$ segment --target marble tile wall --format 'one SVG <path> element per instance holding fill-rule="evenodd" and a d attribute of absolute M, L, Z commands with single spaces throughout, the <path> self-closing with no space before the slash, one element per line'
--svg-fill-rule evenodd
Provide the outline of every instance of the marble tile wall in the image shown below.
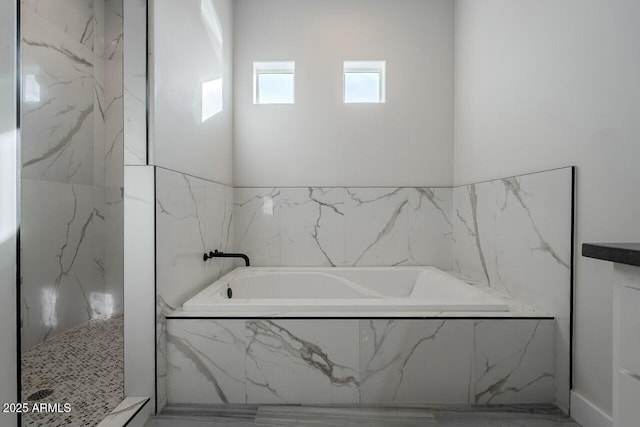
<path fill-rule="evenodd" d="M 126 0 L 123 5 L 124 9 L 123 20 L 123 27 L 126 38 L 126 43 L 123 47 L 123 65 L 124 83 L 123 106 L 125 119 L 124 144 L 124 165 L 147 165 L 147 68 L 146 64 L 147 58 L 147 0 Z"/>
<path fill-rule="evenodd" d="M 451 188 L 235 188 L 234 222 L 236 249 L 249 255 L 254 265 L 270 266 L 285 265 L 290 266 L 433 265 L 445 270 L 451 270 L 468 281 L 486 286 L 556 317 L 557 404 L 568 408 L 569 389 L 572 216 L 572 167 Z"/>
<path fill-rule="evenodd" d="M 167 325 L 167 399 L 170 404 L 189 403 L 205 404 L 224 403 L 278 404 L 380 404 L 394 405 L 551 403 L 554 399 L 554 319 L 467 320 L 447 319 L 384 320 L 261 320 L 169 319 Z"/>
<path fill-rule="evenodd" d="M 165 336 L 166 323 L 165 315 L 171 312 L 192 296 L 233 268 L 233 261 L 226 259 L 214 259 L 204 262 L 202 254 L 217 249 L 225 252 L 232 247 L 233 231 L 231 227 L 233 208 L 233 188 L 231 187 L 162 168 L 156 166 L 156 256 L 157 274 L 156 285 L 157 353 L 158 409 L 162 408 L 166 399 L 164 382 L 166 377 Z"/>
<path fill-rule="evenodd" d="M 23 275 L 22 279 L 23 347 L 27 348 L 100 314 L 122 312 L 122 190 L 123 186 L 122 145 L 122 0 L 98 0 L 48 1 L 22 0 L 23 89 L 22 110 L 22 199 L 23 226 L 22 249 Z"/>
<path fill-rule="evenodd" d="M 234 224 L 237 250 L 247 253 L 255 266 L 319 266 L 433 265 L 448 271 L 452 267 L 451 249 L 453 228 L 451 216 L 453 189 L 445 188 L 312 188 L 235 188 L 234 193 Z"/>
<path fill-rule="evenodd" d="M 453 248 L 454 270 L 470 281 L 487 285 L 500 292 L 555 316 L 556 320 L 556 343 L 557 403 L 567 409 L 569 405 L 570 322 L 572 221 L 572 167 L 554 170 L 454 188 L 454 223 Z"/>

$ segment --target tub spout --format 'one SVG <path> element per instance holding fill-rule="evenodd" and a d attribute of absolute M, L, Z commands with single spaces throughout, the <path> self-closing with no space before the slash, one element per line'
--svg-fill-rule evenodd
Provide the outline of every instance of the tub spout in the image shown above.
<path fill-rule="evenodd" d="M 216 250 L 207 254 L 205 253 L 203 257 L 204 261 L 213 258 L 242 258 L 244 261 L 246 266 L 249 267 L 250 263 L 249 257 L 245 254 L 239 253 L 226 253 Z"/>

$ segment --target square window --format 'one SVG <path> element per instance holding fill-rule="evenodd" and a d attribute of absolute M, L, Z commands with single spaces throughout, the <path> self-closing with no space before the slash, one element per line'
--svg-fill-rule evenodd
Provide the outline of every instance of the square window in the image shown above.
<path fill-rule="evenodd" d="M 344 66 L 344 103 L 385 103 L 385 61 L 345 61 Z"/>
<path fill-rule="evenodd" d="M 295 62 L 254 62 L 254 104 L 291 104 L 295 103 Z"/>

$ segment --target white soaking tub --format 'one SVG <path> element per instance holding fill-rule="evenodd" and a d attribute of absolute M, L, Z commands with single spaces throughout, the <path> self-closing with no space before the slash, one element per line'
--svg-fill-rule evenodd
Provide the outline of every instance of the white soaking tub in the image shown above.
<path fill-rule="evenodd" d="M 472 286 L 434 267 L 350 267 L 346 268 L 296 267 L 250 267 L 236 269 L 224 276 L 183 304 L 183 312 L 216 313 L 227 312 L 316 312 L 320 311 L 341 312 L 456 312 L 509 311 L 509 307 L 506 302 Z"/>

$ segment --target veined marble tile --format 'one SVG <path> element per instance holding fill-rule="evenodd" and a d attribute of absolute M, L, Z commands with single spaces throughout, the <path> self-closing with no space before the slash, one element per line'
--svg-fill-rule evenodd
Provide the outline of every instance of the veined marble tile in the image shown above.
<path fill-rule="evenodd" d="M 105 149 L 103 154 L 105 167 L 105 181 L 107 186 L 118 187 L 123 187 L 124 163 L 124 123 L 123 118 L 124 114 L 123 93 L 123 55 L 122 0 L 105 0 L 106 29 L 104 37 L 104 43 L 105 47 L 104 56 L 105 71 L 104 104 L 103 110 L 105 123 Z"/>
<path fill-rule="evenodd" d="M 358 391 L 359 378 L 358 371 L 358 322 L 351 320 L 313 322 L 292 320 L 275 321 L 265 320 L 249 320 L 247 324 L 247 349 L 246 353 L 247 403 L 273 404 L 292 403 L 310 404 L 351 403 L 359 403 Z"/>
<path fill-rule="evenodd" d="M 287 188 L 280 190 L 281 206 L 280 218 L 281 228 L 281 256 L 280 261 L 281 265 L 296 266 L 339 266 L 343 265 L 345 249 L 345 228 L 344 193 L 343 189 L 303 188 Z"/>
<path fill-rule="evenodd" d="M 453 189 L 449 188 L 408 188 L 408 245 L 409 265 L 431 265 L 446 271 L 452 270 L 453 204 Z"/>
<path fill-rule="evenodd" d="M 554 320 L 485 320 L 474 322 L 475 362 L 474 394 L 472 403 L 479 404 L 544 403 L 553 403 L 555 399 L 555 359 L 554 355 L 555 327 Z"/>
<path fill-rule="evenodd" d="M 93 236 L 93 257 L 94 267 L 96 274 L 95 276 L 98 283 L 104 286 L 106 274 L 106 222 L 106 188 L 99 186 L 93 186 L 93 219 L 91 228 Z"/>
<path fill-rule="evenodd" d="M 158 167 L 156 171 L 156 240 L 157 262 L 156 334 L 157 362 L 157 391 L 158 411 L 167 403 L 167 357 L 166 316 L 195 294 L 216 280 L 235 265 L 233 260 L 215 259 L 203 261 L 203 254 L 216 249 L 224 251 L 233 245 L 233 232 L 231 224 L 233 212 L 233 191 L 230 187 Z"/>
<path fill-rule="evenodd" d="M 282 195 L 281 189 L 274 188 L 270 189 L 254 188 L 235 188 L 234 193 L 234 203 L 233 224 L 235 235 L 235 245 L 238 250 L 247 254 L 250 258 L 253 265 L 262 266 L 275 266 L 280 265 L 280 255 L 281 251 L 280 230 Z"/>
<path fill-rule="evenodd" d="M 94 258 L 94 229 L 96 218 L 93 187 L 25 179 L 22 182 L 22 264 L 30 267 L 23 269 L 22 286 L 23 348 L 28 348 L 85 321 L 102 312 L 100 301 L 104 286 L 99 280 L 96 260 Z"/>
<path fill-rule="evenodd" d="M 245 377 L 245 359 L 246 337 L 244 320 L 231 321 L 199 320 L 169 320 L 167 334 L 167 361 L 168 365 L 167 394 L 169 403 L 213 404 L 222 403 L 246 403 Z"/>
<path fill-rule="evenodd" d="M 118 188 L 108 187 L 105 190 L 105 205 L 104 209 L 105 221 L 105 237 L 103 243 L 105 247 L 105 294 L 108 298 L 113 311 L 113 313 L 123 313 L 124 307 L 123 282 L 124 272 L 124 190 L 121 186 Z"/>
<path fill-rule="evenodd" d="M 34 12 L 53 26 L 61 33 L 65 34 L 69 38 L 88 49 L 92 51 L 95 33 L 94 0 L 76 0 L 54 1 L 28 0 L 22 0 L 23 11 Z"/>
<path fill-rule="evenodd" d="M 472 281 L 487 284 L 494 289 L 555 316 L 557 321 L 556 334 L 556 379 L 558 392 L 556 397 L 560 406 L 568 407 L 569 399 L 570 288 L 571 238 L 572 168 L 555 170 L 454 188 L 454 269 Z"/>
<path fill-rule="evenodd" d="M 451 268 L 451 243 L 452 225 L 449 217 L 452 206 L 452 190 L 424 188 L 277 188 L 273 189 L 243 188 L 235 189 L 236 202 L 234 212 L 238 249 L 248 253 L 255 265 L 324 266 L 378 265 L 434 265 L 444 269 Z"/>
<path fill-rule="evenodd" d="M 345 199 L 346 245 L 345 265 L 354 266 L 385 265 L 403 265 L 409 263 L 408 227 L 408 190 L 404 188 L 345 188 L 346 195 Z"/>
<path fill-rule="evenodd" d="M 152 398 L 152 410 L 155 411 L 155 389 L 156 369 L 152 362 L 156 356 L 155 343 L 156 338 L 155 331 L 156 324 L 154 316 L 157 302 L 148 296 L 155 294 L 155 228 L 154 224 L 155 214 L 155 168 L 151 166 L 126 166 L 125 171 L 124 221 L 126 233 L 124 237 L 124 283 L 136 285 L 124 287 L 124 293 L 127 303 L 124 307 L 124 314 L 127 319 L 124 330 L 127 346 L 125 346 L 125 388 L 128 395 L 148 396 Z"/>
<path fill-rule="evenodd" d="M 203 257 L 206 250 L 205 233 L 206 222 L 205 209 L 205 181 L 183 174 L 156 167 L 156 305 L 157 393 L 158 411 L 166 404 L 166 377 L 167 373 L 166 344 L 166 316 L 207 285 Z"/>
<path fill-rule="evenodd" d="M 22 39 L 23 53 L 22 148 L 23 178 L 86 184 L 93 184 L 93 172 L 94 78 L 93 55 L 91 50 L 79 44 L 40 16 L 26 9 L 22 16 L 23 35 Z"/>
<path fill-rule="evenodd" d="M 468 404 L 473 389 L 472 382 L 473 352 L 473 322 L 468 320 L 419 320 L 360 320 L 360 403 L 365 404 L 421 405 L 430 404 Z"/>
<path fill-rule="evenodd" d="M 146 105 L 147 92 L 146 87 L 147 72 L 146 68 L 147 52 L 147 0 L 128 0 L 123 2 L 123 32 L 126 36 L 126 42 L 123 46 L 124 84 L 124 94 L 123 101 L 125 129 L 124 136 L 124 165 L 145 165 L 147 156 Z"/>
<path fill-rule="evenodd" d="M 177 308 L 205 285 L 205 264 L 202 256 L 208 249 L 205 240 L 206 219 L 205 214 L 205 181 L 183 174 L 156 167 L 156 209 L 157 289 L 158 294 L 170 310 Z"/>
<path fill-rule="evenodd" d="M 233 230 L 232 225 L 233 207 L 233 188 L 228 186 L 208 181 L 205 181 L 205 210 L 206 214 L 205 225 L 205 237 L 206 251 L 219 250 L 225 252 L 230 250 L 233 243 Z M 222 258 L 209 259 L 205 265 L 205 273 L 208 279 L 211 283 L 234 268 L 234 259 Z"/>

